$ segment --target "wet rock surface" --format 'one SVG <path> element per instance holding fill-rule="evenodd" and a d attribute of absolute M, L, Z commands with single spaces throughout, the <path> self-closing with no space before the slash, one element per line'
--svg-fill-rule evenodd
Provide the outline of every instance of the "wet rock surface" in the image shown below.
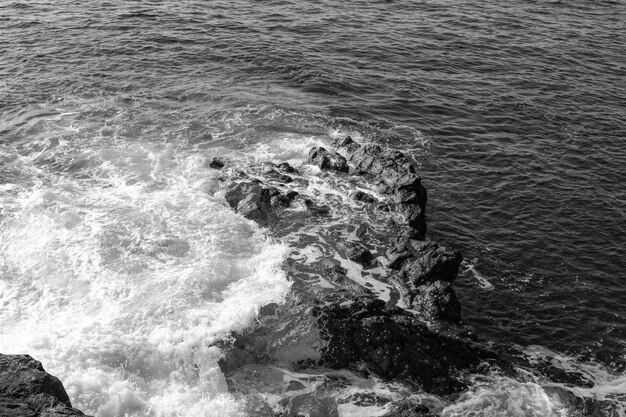
<path fill-rule="evenodd" d="M 391 275 L 389 279 L 400 293 L 407 304 L 430 320 L 444 320 L 461 323 L 460 306 L 456 294 L 450 283 L 456 279 L 462 259 L 460 252 L 433 242 L 426 242 L 408 238 L 402 238 L 387 252 L 388 266 L 397 273 Z"/>
<path fill-rule="evenodd" d="M 69 398 L 60 380 L 46 372 L 40 362 L 27 355 L 6 355 L 0 354 L 0 416 L 30 417 L 41 416 L 51 417 L 72 416 L 85 416 L 81 411 L 72 408 Z"/>
<path fill-rule="evenodd" d="M 356 143 L 349 136 L 335 140 L 336 152 L 318 146 L 310 150 L 307 164 L 297 169 L 288 164 L 267 163 L 251 168 L 248 174 L 224 177 L 225 199 L 234 210 L 268 228 L 271 234 L 285 242 L 292 250 L 283 267 L 293 286 L 283 305 L 271 304 L 261 309 L 256 324 L 242 333 L 233 335 L 230 345 L 221 346 L 225 353 L 220 363 L 230 389 L 246 396 L 251 414 L 273 416 L 317 416 L 338 415 L 343 404 L 377 407 L 386 410 L 386 417 L 438 415 L 419 401 L 405 398 L 416 392 L 450 395 L 467 390 L 465 375 L 487 372 L 494 369 L 515 379 L 518 366 L 538 373 L 556 382 L 563 381 L 583 387 L 589 386 L 583 377 L 548 364 L 518 363 L 511 358 L 523 356 L 521 352 L 501 355 L 497 349 L 488 349 L 478 343 L 472 329 L 462 321 L 460 303 L 452 285 L 457 277 L 463 258 L 458 250 L 426 239 L 426 193 L 414 162 L 399 152 Z M 379 395 L 375 391 L 354 393 L 352 388 L 364 381 L 384 381 L 404 386 L 402 395 Z M 323 188 L 315 189 L 316 174 L 324 179 Z M 345 378 L 361 378 L 357 384 Z M 283 398 L 273 402 L 267 398 Z"/>
<path fill-rule="evenodd" d="M 378 147 L 359 145 L 348 137 L 337 142 L 337 152 L 320 147 L 310 149 L 308 163 L 322 169 L 325 180 L 338 191 L 311 192 L 305 168 L 296 169 L 287 164 L 264 163 L 244 175 L 239 174 L 225 179 L 225 199 L 233 209 L 286 240 L 293 249 L 284 266 L 294 284 L 284 305 L 270 305 L 263 308 L 254 327 L 234 336 L 230 346 L 222 346 L 226 352 L 220 363 L 231 390 L 245 394 L 257 415 L 270 415 L 279 408 L 281 415 L 337 415 L 338 399 L 318 388 L 312 392 L 299 381 L 286 382 L 279 369 L 323 375 L 322 379 L 336 392 L 342 385 L 340 373 L 349 371 L 361 378 L 398 382 L 424 391 L 441 394 L 458 392 L 466 388 L 460 373 L 476 369 L 482 361 L 492 360 L 496 355 L 480 347 L 466 335 L 468 328 L 461 326 L 460 306 L 451 284 L 456 277 L 462 258 L 459 252 L 433 242 L 424 241 L 426 229 L 425 218 L 426 193 L 414 164 L 400 153 L 385 151 Z M 430 415 L 428 409 L 413 402 L 387 408 L 390 416 Z M 278 393 L 285 400 L 270 407 L 264 399 L 267 393 Z M 343 191 L 351 182 L 360 184 L 373 186 L 371 191 Z M 447 323 L 444 331 L 433 331 L 427 326 L 428 321 Z M 390 398 L 370 399 L 378 406 L 384 406 Z M 348 401 L 360 401 L 350 395 Z"/>
<path fill-rule="evenodd" d="M 347 173 L 349 171 L 349 167 L 345 158 L 336 152 L 330 152 L 322 147 L 315 147 L 309 153 L 309 163 L 317 166 L 321 169 Z"/>
<path fill-rule="evenodd" d="M 447 393 L 456 392 L 465 388 L 464 384 L 452 376 L 456 370 L 475 368 L 481 360 L 496 356 L 473 345 L 471 341 L 441 335 L 430 331 L 418 317 L 398 307 L 388 307 L 380 299 L 361 297 L 350 304 L 336 303 L 313 309 L 312 314 L 318 319 L 316 324 L 323 344 L 319 363 L 330 368 L 361 370 L 366 369 L 379 377 L 416 383 L 428 392 Z"/>
<path fill-rule="evenodd" d="M 436 414 L 431 413 L 427 406 L 408 400 L 404 400 L 394 405 L 392 410 L 388 413 L 383 416 L 385 417 L 434 417 Z"/>
<path fill-rule="evenodd" d="M 399 151 L 386 150 L 376 145 L 360 145 L 348 137 L 337 139 L 335 144 L 339 152 L 343 154 L 349 163 L 353 165 L 356 174 L 369 176 L 378 186 L 379 191 L 392 197 L 390 203 L 394 210 L 402 214 L 407 221 L 407 225 L 425 235 L 427 231 L 425 213 L 427 198 L 427 193 L 417 172 L 417 167 L 412 161 Z"/>
<path fill-rule="evenodd" d="M 228 190 L 225 196 L 226 200 L 233 209 L 245 217 L 258 223 L 259 225 L 266 226 L 277 220 L 279 209 L 289 207 L 292 199 L 274 187 L 265 186 L 260 180 L 248 180 L 232 185 Z"/>

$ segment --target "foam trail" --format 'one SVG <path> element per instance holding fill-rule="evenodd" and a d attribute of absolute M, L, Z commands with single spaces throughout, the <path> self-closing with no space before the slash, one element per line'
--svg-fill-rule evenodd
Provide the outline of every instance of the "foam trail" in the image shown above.
<path fill-rule="evenodd" d="M 476 380 L 469 392 L 463 394 L 455 403 L 444 408 L 441 413 L 442 417 L 472 416 L 479 417 L 506 417 L 510 416 L 545 417 L 559 417 L 567 415 L 564 407 L 557 399 L 552 397 L 538 384 L 531 382 L 520 382 L 504 377 L 498 377 L 486 384 L 480 384 Z"/>
<path fill-rule="evenodd" d="M 76 161 L 77 154 L 61 148 L 50 154 L 62 168 L 58 173 L 49 164 L 39 168 L 35 161 L 42 155 L 27 155 L 13 163 L 17 169 L 32 173 L 38 179 L 30 183 L 16 183 L 2 199 L 5 203 L 0 221 L 0 303 L 4 308 L 0 324 L 0 350 L 4 353 L 27 353 L 43 362 L 45 369 L 61 378 L 75 407 L 95 416 L 243 416 L 243 405 L 227 393 L 227 386 L 217 363 L 222 353 L 215 343 L 228 337 L 229 332 L 243 329 L 251 323 L 262 304 L 281 301 L 290 287 L 281 268 L 287 248 L 268 240 L 257 226 L 231 211 L 215 194 L 218 174 L 204 167 L 204 159 L 194 154 L 181 155 L 161 146 L 139 142 L 117 146 L 83 149 L 79 155 L 86 162 L 80 166 L 80 176 L 68 175 L 67 161 Z"/>

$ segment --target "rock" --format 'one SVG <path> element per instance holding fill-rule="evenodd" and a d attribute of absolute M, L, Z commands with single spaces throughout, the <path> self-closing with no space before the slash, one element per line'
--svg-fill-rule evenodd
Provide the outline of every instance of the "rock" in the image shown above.
<path fill-rule="evenodd" d="M 349 137 L 337 139 L 336 144 L 337 149 L 345 155 L 347 160 L 354 166 L 355 172 L 372 176 L 378 183 L 381 192 L 392 196 L 394 210 L 404 215 L 409 226 L 419 231 L 422 235 L 426 234 L 425 210 L 427 199 L 426 190 L 421 183 L 421 179 L 417 172 L 417 166 L 401 152 L 383 149 L 376 145 L 361 145 L 355 142 Z M 313 148 L 310 153 L 314 153 L 317 148 Z"/>
<path fill-rule="evenodd" d="M 383 417 L 435 417 L 435 414 L 431 413 L 428 407 L 410 400 L 404 400 L 399 402 L 392 405 L 391 411 L 383 415 Z"/>
<path fill-rule="evenodd" d="M 222 169 L 225 165 L 224 161 L 222 159 L 215 157 L 209 162 L 208 166 L 211 168 L 216 169 Z"/>
<path fill-rule="evenodd" d="M 287 305 L 278 316 L 259 316 L 257 326 L 236 337 L 238 341 L 235 347 L 237 351 L 233 357 L 220 364 L 228 378 L 244 373 L 250 356 L 269 364 L 275 363 L 281 366 L 304 372 L 312 368 L 346 369 L 358 373 L 367 375 L 372 374 L 383 379 L 415 384 L 426 391 L 439 394 L 458 392 L 466 387 L 455 376 L 459 370 L 475 371 L 481 360 L 495 358 L 494 354 L 477 347 L 472 340 L 461 336 L 432 332 L 415 314 L 397 307 L 390 307 L 372 295 L 360 295 L 336 297 L 336 291 L 313 302 L 304 303 L 291 295 Z M 245 365 L 236 371 L 238 361 Z"/>
<path fill-rule="evenodd" d="M 349 167 L 345 158 L 337 153 L 328 151 L 322 147 L 315 147 L 310 150 L 308 163 L 318 166 L 321 170 L 329 170 L 347 173 L 349 171 Z"/>
<path fill-rule="evenodd" d="M 263 172 L 266 178 L 272 179 L 278 182 L 283 183 L 289 183 L 293 181 L 293 178 L 288 175 L 284 174 L 281 173 L 274 169 L 265 169 L 264 172 Z"/>
<path fill-rule="evenodd" d="M 245 181 L 231 185 L 225 196 L 226 200 L 233 209 L 247 218 L 255 221 L 262 226 L 267 226 L 271 223 L 277 220 L 277 210 L 287 207 L 291 204 L 291 199 L 274 187 L 267 187 L 257 180 Z"/>
<path fill-rule="evenodd" d="M 331 210 L 329 206 L 325 205 L 318 205 L 314 203 L 311 199 L 306 199 L 305 198 L 304 203 L 307 209 L 307 214 L 314 216 L 322 215 L 326 215 L 330 213 Z"/>
<path fill-rule="evenodd" d="M 267 178 L 272 179 L 278 182 L 285 183 L 289 183 L 293 181 L 293 178 L 289 175 L 285 174 L 297 174 L 298 172 L 287 163 L 275 164 L 268 162 L 263 165 L 263 175 Z"/>
<path fill-rule="evenodd" d="M 460 305 L 453 289 L 450 284 L 457 276 L 462 259 L 460 252 L 433 242 L 425 242 L 402 237 L 391 250 L 387 251 L 388 267 L 400 271 L 388 279 L 398 291 L 405 302 L 429 320 L 443 320 L 454 323 L 461 323 Z"/>
<path fill-rule="evenodd" d="M 457 392 L 465 388 L 463 384 L 452 376 L 457 369 L 471 369 L 478 365 L 481 357 L 489 356 L 473 345 L 471 341 L 454 338 L 431 332 L 417 317 L 408 312 L 398 308 L 387 308 L 382 300 L 361 297 L 348 306 L 341 302 L 315 308 L 313 313 L 318 319 L 318 331 L 323 342 L 319 363 L 330 368 L 359 370 L 366 369 L 381 378 L 406 381 L 419 384 L 426 391 L 438 393 Z"/>
<path fill-rule="evenodd" d="M 355 200 L 364 202 L 370 204 L 378 203 L 378 200 L 370 195 L 362 191 L 356 191 L 356 192 L 352 194 L 352 198 Z"/>
<path fill-rule="evenodd" d="M 290 417 L 338 417 L 339 415 L 336 402 L 333 398 L 320 396 L 315 393 L 308 393 L 293 397 L 286 401 L 283 401 L 283 406 L 289 410 L 286 415 Z"/>
<path fill-rule="evenodd" d="M 332 260 L 327 258 L 321 262 L 322 270 L 322 276 L 330 282 L 338 284 L 344 284 L 348 281 L 347 274 L 347 270 L 336 263 Z"/>
<path fill-rule="evenodd" d="M 413 287 L 414 287 L 440 280 L 451 282 L 457 277 L 459 268 L 462 261 L 462 257 L 459 251 L 440 245 L 434 242 L 427 242 L 413 241 L 408 244 L 403 244 L 405 251 L 409 251 L 411 254 L 402 264 L 401 272 L 407 277 Z"/>
<path fill-rule="evenodd" d="M 361 265 L 365 267 L 369 267 L 372 261 L 373 257 L 372 253 L 364 246 L 362 244 L 355 242 L 345 242 L 342 246 L 346 256 L 348 259 Z"/>
<path fill-rule="evenodd" d="M 236 337 L 233 344 L 229 346 L 225 343 L 219 343 L 216 345 L 224 351 L 224 355 L 218 362 L 221 369 L 224 374 L 229 374 L 247 364 L 253 363 L 258 360 L 250 352 L 246 351 L 241 342 Z"/>
<path fill-rule="evenodd" d="M 455 292 L 450 283 L 443 281 L 435 281 L 418 288 L 409 296 L 409 305 L 415 310 L 431 321 L 439 320 L 443 320 L 454 323 L 461 323 L 461 307 Z"/>
<path fill-rule="evenodd" d="M 297 175 L 299 175 L 299 171 L 291 166 L 289 163 L 285 162 L 275 165 L 276 169 L 280 172 L 288 174 Z"/>
<path fill-rule="evenodd" d="M 72 408 L 68 395 L 59 379 L 47 373 L 40 362 L 27 355 L 6 355 L 0 354 L 0 416 L 30 417 L 41 416 L 51 417 L 84 416 L 82 412 Z"/>

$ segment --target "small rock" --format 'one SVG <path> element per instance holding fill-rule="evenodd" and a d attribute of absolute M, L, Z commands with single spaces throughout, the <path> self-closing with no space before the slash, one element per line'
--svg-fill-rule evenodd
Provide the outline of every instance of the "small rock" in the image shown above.
<path fill-rule="evenodd" d="M 217 169 L 222 169 L 225 165 L 225 163 L 219 158 L 214 157 L 211 161 L 210 161 L 208 165 L 210 168 Z"/>
<path fill-rule="evenodd" d="M 325 205 L 316 205 L 313 201 L 309 199 L 304 199 L 304 203 L 307 209 L 307 213 L 311 215 L 325 215 L 329 214 L 331 210 L 329 206 Z"/>
<path fill-rule="evenodd" d="M 330 170 L 347 173 L 349 171 L 349 167 L 345 158 L 337 153 L 328 151 L 322 147 L 315 147 L 310 150 L 309 155 L 309 163 L 318 167 L 323 170 Z"/>
<path fill-rule="evenodd" d="M 358 263 L 363 266 L 366 267 L 370 266 L 373 258 L 372 254 L 366 247 L 359 243 L 355 242 L 347 242 L 342 245 L 345 252 L 347 258 L 352 261 Z"/>
<path fill-rule="evenodd" d="M 355 200 L 360 201 L 371 204 L 378 203 L 378 200 L 370 195 L 362 191 L 356 191 L 351 197 Z"/>

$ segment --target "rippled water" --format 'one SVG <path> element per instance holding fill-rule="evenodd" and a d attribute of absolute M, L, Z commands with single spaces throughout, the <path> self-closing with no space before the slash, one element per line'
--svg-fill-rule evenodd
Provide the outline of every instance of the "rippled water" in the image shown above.
<path fill-rule="evenodd" d="M 260 305 L 281 299 L 290 286 L 279 268 L 287 249 L 226 207 L 218 190 L 216 172 L 205 167 L 206 157 L 224 155 L 243 164 L 266 160 L 302 162 L 310 145 L 327 143 L 337 130 L 405 151 L 418 159 L 429 195 L 429 236 L 460 248 L 466 257 L 457 285 L 465 316 L 485 341 L 549 348 L 583 364 L 602 366 L 605 373 L 595 373 L 600 392 L 619 393 L 626 363 L 626 214 L 626 148 L 623 144 L 626 130 L 626 3 L 606 1 L 514 1 L 509 2 L 439 1 L 380 1 L 328 2 L 270 1 L 0 2 L 0 294 L 2 306 L 0 351 L 28 352 L 44 362 L 46 368 L 62 377 L 75 405 L 102 416 L 186 410 L 222 415 L 239 411 L 238 402 L 228 395 L 216 362 L 219 352 L 197 350 L 250 323 Z M 521 413 L 507 408 L 494 391 L 481 395 L 479 383 L 471 396 L 443 414 L 458 415 L 458 407 L 486 400 L 504 415 Z M 535 385 L 511 382 L 523 398 L 544 398 Z M 202 371 L 188 367 L 201 362 Z"/>

